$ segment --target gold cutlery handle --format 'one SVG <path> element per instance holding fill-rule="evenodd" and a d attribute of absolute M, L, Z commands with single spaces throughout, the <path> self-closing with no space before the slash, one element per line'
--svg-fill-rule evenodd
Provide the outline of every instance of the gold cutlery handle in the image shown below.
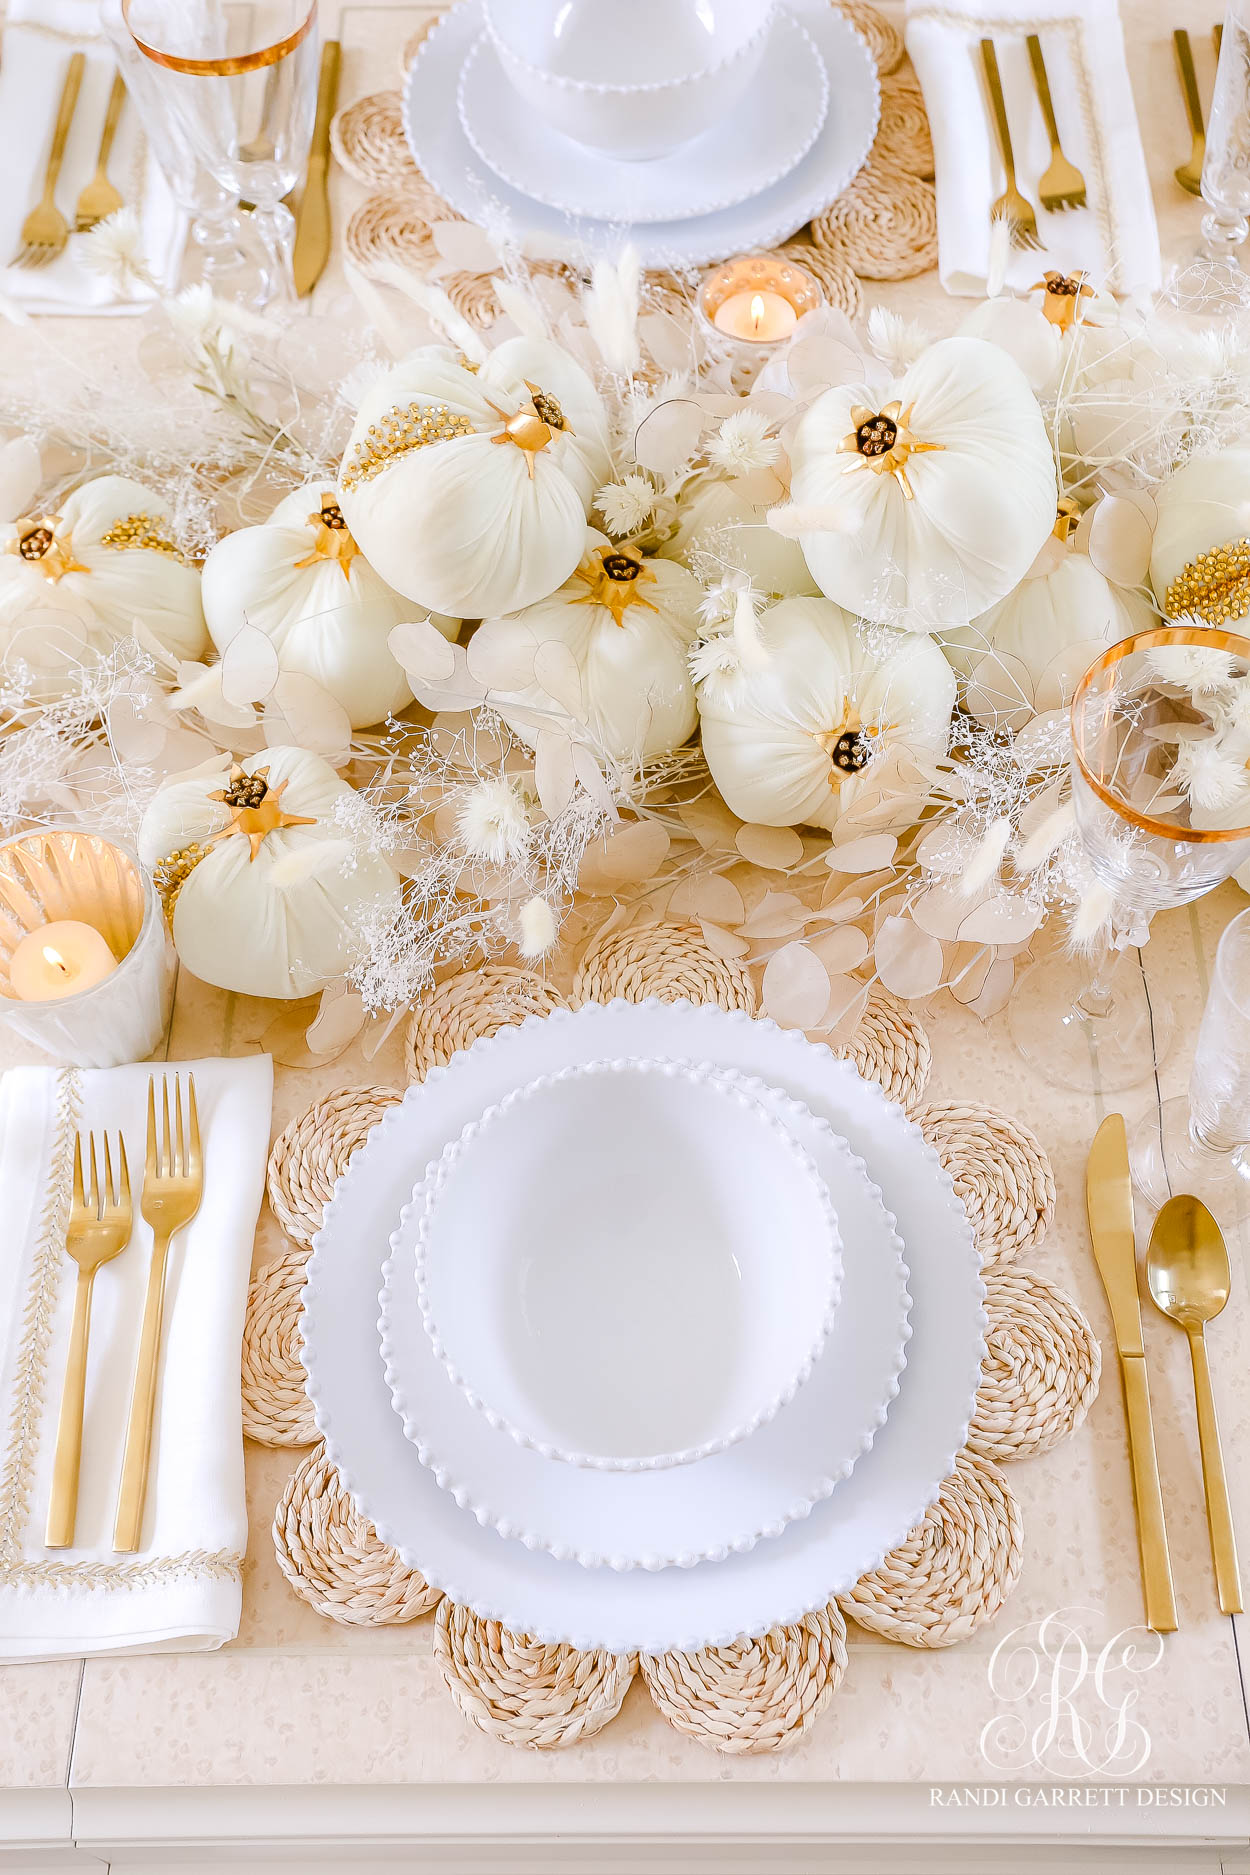
<path fill-rule="evenodd" d="M 980 42 L 981 55 L 988 88 L 1000 151 L 1009 187 L 1015 189 L 1016 183 L 1013 150 L 996 52 L 992 39 L 984 37 Z"/>
<path fill-rule="evenodd" d="M 1235 1537 L 1204 1334 L 1200 1325 L 1189 1331 L 1210 1542 L 1221 1611 L 1227 1615 L 1242 1612 L 1243 1605 Z"/>
<path fill-rule="evenodd" d="M 1052 152 L 1056 153 L 1061 149 L 1060 140 L 1047 73 L 1039 36 L 1031 33 L 1026 40 L 1026 44 L 1035 85 Z"/>
<path fill-rule="evenodd" d="M 81 1453 L 87 1357 L 94 1271 L 78 1271 L 72 1325 L 64 1379 L 44 1544 L 50 1548 L 72 1546 L 74 1539 Z"/>
<path fill-rule="evenodd" d="M 1184 28 L 1174 30 L 1174 41 L 1190 129 L 1194 137 L 1205 136 L 1201 103 L 1189 34 Z"/>
<path fill-rule="evenodd" d="M 44 200 L 53 201 L 70 127 L 74 113 L 85 67 L 85 54 L 77 51 L 71 59 L 62 90 L 45 177 Z"/>
<path fill-rule="evenodd" d="M 170 1235 L 167 1231 L 154 1239 L 119 1489 L 113 1541 L 114 1551 L 133 1553 L 140 1548 L 149 1469 L 163 1319 L 163 1305 Z"/>
<path fill-rule="evenodd" d="M 117 72 L 114 76 L 98 150 L 96 172 L 99 177 L 105 174 L 115 134 L 126 96 L 126 88 L 121 73 Z"/>
<path fill-rule="evenodd" d="M 1147 1625 L 1156 1632 L 1176 1632 L 1178 1625 L 1154 1435 L 1147 1373 L 1144 1355 L 1128 1355 L 1120 1357 L 1126 1411 Z"/>
<path fill-rule="evenodd" d="M 328 159 L 330 126 L 338 85 L 341 54 L 341 46 L 339 40 L 326 40 L 322 47 L 316 112 L 310 146 L 308 170 L 325 165 Z"/>

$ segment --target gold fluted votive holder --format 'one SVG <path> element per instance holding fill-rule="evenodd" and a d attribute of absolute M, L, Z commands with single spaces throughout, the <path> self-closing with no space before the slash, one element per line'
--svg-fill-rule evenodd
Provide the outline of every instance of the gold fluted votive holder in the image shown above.
<path fill-rule="evenodd" d="M 0 1022 L 59 1062 L 80 1067 L 107 1067 L 150 1058 L 164 1040 L 172 1004 L 175 963 L 156 890 L 133 852 L 100 836 L 74 830 L 41 829 L 0 842 Z M 28 1001 L 15 987 L 10 970 L 22 941 L 64 920 L 98 933 L 115 962 L 106 975 L 64 996 Z"/>

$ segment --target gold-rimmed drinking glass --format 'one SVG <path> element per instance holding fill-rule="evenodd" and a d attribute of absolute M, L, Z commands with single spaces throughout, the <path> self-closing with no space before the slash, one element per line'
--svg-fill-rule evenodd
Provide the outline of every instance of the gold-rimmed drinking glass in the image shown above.
<path fill-rule="evenodd" d="M 1215 815 L 1195 806 L 1173 770 L 1180 744 L 1215 727 L 1220 693 L 1250 676 L 1250 640 L 1218 629 L 1184 626 L 1137 633 L 1103 652 L 1080 681 L 1070 707 L 1072 749 L 1070 775 L 1076 826 L 1092 878 L 1108 895 L 1113 920 L 1128 944 L 1141 945 L 1155 912 L 1191 903 L 1227 878 L 1250 854 L 1250 774 L 1243 794 Z M 1009 1007 L 1009 1027 L 1018 1049 L 1045 1080 L 1091 1092 L 1127 1087 L 1146 1079 L 1167 1054 L 1174 1031 L 1170 1008 L 1161 992 L 1120 966 L 1121 951 L 1104 942 L 1091 960 L 1072 955 L 1053 956 L 1024 973 Z M 1204 710 L 1203 693 L 1168 679 L 1156 654 L 1171 649 L 1223 653 L 1227 674 L 1207 672 L 1209 709 Z"/>

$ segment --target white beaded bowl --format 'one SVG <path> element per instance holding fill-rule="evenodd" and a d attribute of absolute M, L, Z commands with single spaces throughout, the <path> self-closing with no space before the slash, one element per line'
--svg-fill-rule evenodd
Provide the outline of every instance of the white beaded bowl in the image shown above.
<path fill-rule="evenodd" d="M 484 0 L 485 23 L 507 76 L 520 96 L 553 128 L 574 141 L 624 160 L 648 160 L 668 155 L 727 116 L 742 99 L 761 62 L 774 13 L 773 0 L 602 0 Z"/>
<path fill-rule="evenodd" d="M 450 1379 L 491 1424 L 525 1447 L 575 1466 L 633 1473 L 693 1463 L 740 1442 L 773 1417 L 808 1379 L 830 1331 L 841 1288 L 842 1257 L 836 1217 L 824 1180 L 777 1113 L 710 1067 L 665 1060 L 621 1059 L 572 1066 L 520 1086 L 462 1130 L 413 1193 L 420 1219 L 416 1251 L 417 1294 L 425 1330 Z"/>

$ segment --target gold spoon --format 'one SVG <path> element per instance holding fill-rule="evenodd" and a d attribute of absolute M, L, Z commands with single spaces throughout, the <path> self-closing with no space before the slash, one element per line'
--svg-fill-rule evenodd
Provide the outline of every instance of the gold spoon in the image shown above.
<path fill-rule="evenodd" d="M 1211 1547 L 1221 1610 L 1227 1614 L 1242 1612 L 1242 1596 L 1233 1526 L 1204 1334 L 1205 1324 L 1219 1315 L 1228 1300 L 1231 1278 L 1229 1261 L 1222 1234 L 1211 1212 L 1194 1196 L 1183 1194 L 1170 1197 L 1157 1214 L 1151 1234 L 1146 1264 L 1148 1284 L 1157 1308 L 1187 1332 L 1191 1354 Z"/>

